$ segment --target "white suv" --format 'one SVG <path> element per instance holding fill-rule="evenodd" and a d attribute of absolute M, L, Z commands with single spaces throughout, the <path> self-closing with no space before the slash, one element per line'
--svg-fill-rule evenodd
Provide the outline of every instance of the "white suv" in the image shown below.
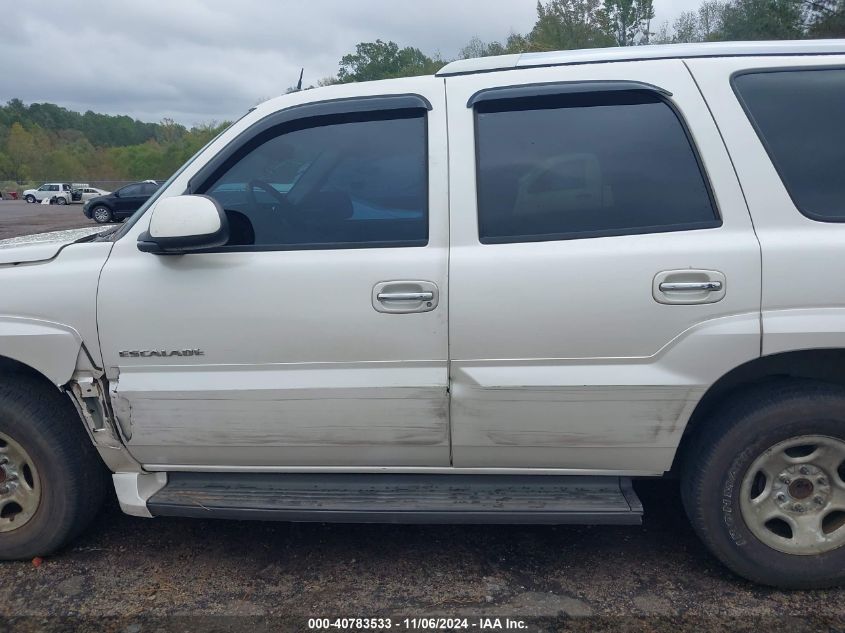
<path fill-rule="evenodd" d="M 710 550 L 739 575 L 781 587 L 821 587 L 845 581 L 845 152 L 845 41 L 660 46 L 519 55 L 456 62 L 434 76 L 334 86 L 286 95 L 258 106 L 204 148 L 119 229 L 81 238 L 66 233 L 0 249 L 0 371 L 0 558 L 25 558 L 55 550 L 83 528 L 102 498 L 106 464 L 123 510 L 134 515 L 337 521 L 638 524 L 643 511 L 631 481 L 645 477 L 679 477 L 689 519 Z"/>
<path fill-rule="evenodd" d="M 60 205 L 70 204 L 72 201 L 72 186 L 68 183 L 46 183 L 36 189 L 28 189 L 23 192 L 23 196 L 26 201 L 30 203 L 41 202 L 46 198 L 51 200 Z"/>

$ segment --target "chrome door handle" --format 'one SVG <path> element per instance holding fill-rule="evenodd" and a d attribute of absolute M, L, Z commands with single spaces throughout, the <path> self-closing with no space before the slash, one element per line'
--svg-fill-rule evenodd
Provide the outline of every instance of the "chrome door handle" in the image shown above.
<path fill-rule="evenodd" d="M 721 281 L 706 281 L 702 282 L 663 282 L 658 285 L 661 292 L 686 291 L 721 291 L 723 286 Z"/>
<path fill-rule="evenodd" d="M 426 301 L 432 301 L 434 297 L 434 292 L 386 292 L 384 293 L 378 293 L 377 296 L 378 301 L 382 302 L 387 301 L 413 301 L 417 302 Z"/>

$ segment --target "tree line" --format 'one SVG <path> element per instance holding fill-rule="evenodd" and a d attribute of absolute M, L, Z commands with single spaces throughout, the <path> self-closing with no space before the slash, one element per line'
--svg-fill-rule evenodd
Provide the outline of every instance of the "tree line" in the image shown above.
<path fill-rule="evenodd" d="M 704 0 L 698 10 L 682 12 L 672 23 L 654 24 L 653 0 L 542 0 L 537 3 L 535 24 L 527 34 L 512 33 L 500 41 L 485 42 L 476 37 L 460 50 L 459 59 L 502 54 L 599 47 L 716 41 L 845 37 L 845 0 Z M 81 114 L 50 103 L 25 104 L 15 98 L 0 108 L 0 180 L 23 182 L 42 178 L 98 180 L 129 180 L 167 177 L 227 124 L 210 123 L 189 129 L 167 118 L 158 123 L 145 123 L 128 117 L 97 114 L 91 111 Z M 318 85 L 433 74 L 449 61 L 436 54 L 428 55 L 418 48 L 379 39 L 374 42 L 362 42 L 340 60 L 337 75 L 319 80 Z"/>
<path fill-rule="evenodd" d="M 504 54 L 602 47 L 717 41 L 766 40 L 845 37 L 845 0 L 704 0 L 698 10 L 682 12 L 673 22 L 654 23 L 653 0 L 546 0 L 537 2 L 537 17 L 533 28 L 526 34 L 512 33 L 500 41 L 484 42 L 475 36 L 459 53 L 461 59 Z M 428 56 L 416 47 L 400 48 L 395 42 L 379 40 L 357 44 L 356 50 L 340 59 L 338 75 L 320 80 L 319 85 L 427 74 L 435 72 L 448 62 L 438 54 Z"/>
<path fill-rule="evenodd" d="M 167 177 L 227 125 L 214 123 L 188 128 L 169 119 L 156 123 L 141 122 L 130 117 L 99 114 L 89 111 L 83 114 L 49 103 L 35 103 L 27 105 L 18 99 L 13 99 L 4 106 L 0 106 L 0 181 L 23 183 L 47 179 L 66 180 L 77 179 L 86 181 L 131 180 Z"/>

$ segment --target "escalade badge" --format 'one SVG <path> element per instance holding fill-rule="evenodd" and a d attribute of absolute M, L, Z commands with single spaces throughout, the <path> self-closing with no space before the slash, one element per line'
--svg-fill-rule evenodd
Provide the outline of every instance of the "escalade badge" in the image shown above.
<path fill-rule="evenodd" d="M 142 358 L 155 357 L 171 357 L 176 356 L 180 357 L 205 356 L 204 351 L 200 349 L 183 349 L 181 350 L 127 350 L 118 352 L 120 357 L 138 357 Z"/>

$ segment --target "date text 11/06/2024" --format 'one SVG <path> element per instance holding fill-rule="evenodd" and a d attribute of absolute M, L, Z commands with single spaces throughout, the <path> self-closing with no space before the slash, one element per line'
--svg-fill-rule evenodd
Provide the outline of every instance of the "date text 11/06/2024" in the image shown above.
<path fill-rule="evenodd" d="M 527 630 L 527 623 L 523 620 L 497 617 L 459 618 L 425 617 L 421 618 L 404 618 L 400 619 L 384 618 L 312 618 L 308 620 L 308 630 L 389 630 L 394 628 L 400 630 L 469 630 L 473 629 L 482 630 Z"/>

